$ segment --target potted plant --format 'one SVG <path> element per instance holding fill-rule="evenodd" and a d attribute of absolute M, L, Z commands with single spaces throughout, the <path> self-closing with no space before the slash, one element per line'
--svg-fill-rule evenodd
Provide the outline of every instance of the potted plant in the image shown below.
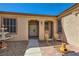
<path fill-rule="evenodd" d="M 59 37 L 57 32 L 55 35 L 54 33 L 54 46 L 55 48 L 57 44 L 57 40 Z"/>

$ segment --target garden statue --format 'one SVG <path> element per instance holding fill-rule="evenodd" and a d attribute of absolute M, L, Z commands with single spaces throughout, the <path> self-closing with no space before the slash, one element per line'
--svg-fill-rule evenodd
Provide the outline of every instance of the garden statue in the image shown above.
<path fill-rule="evenodd" d="M 59 48 L 61 49 L 59 49 L 63 56 L 66 52 L 67 53 L 68 50 L 66 46 L 66 43 L 62 43 L 61 47 Z"/>

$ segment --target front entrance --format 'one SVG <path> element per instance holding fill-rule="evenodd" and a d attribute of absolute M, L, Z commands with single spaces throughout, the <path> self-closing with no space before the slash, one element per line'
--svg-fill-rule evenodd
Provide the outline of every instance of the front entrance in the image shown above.
<path fill-rule="evenodd" d="M 30 22 L 29 20 L 29 38 L 38 38 L 39 36 L 39 22 L 35 20 L 31 20 Z"/>

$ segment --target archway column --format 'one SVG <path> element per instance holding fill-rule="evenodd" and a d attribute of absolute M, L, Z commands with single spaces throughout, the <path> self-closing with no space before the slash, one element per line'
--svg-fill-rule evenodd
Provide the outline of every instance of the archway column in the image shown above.
<path fill-rule="evenodd" d="M 44 33 L 45 29 L 44 31 L 45 24 L 44 26 L 44 19 L 43 21 L 39 21 L 39 40 L 43 41 L 44 39 Z"/>
<path fill-rule="evenodd" d="M 28 23 L 29 21 L 27 19 L 26 24 L 26 39 L 29 40 L 28 29 Z"/>
<path fill-rule="evenodd" d="M 56 21 L 54 22 L 53 23 L 53 35 L 57 34 L 58 30 L 58 22 Z"/>

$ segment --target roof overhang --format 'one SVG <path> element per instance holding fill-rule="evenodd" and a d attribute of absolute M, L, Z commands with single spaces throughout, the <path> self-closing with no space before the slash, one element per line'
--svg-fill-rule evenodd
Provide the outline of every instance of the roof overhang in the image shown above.
<path fill-rule="evenodd" d="M 41 14 L 37 14 L 25 13 L 13 12 L 1 11 L 0 10 L 0 14 L 8 14 L 19 15 L 24 15 L 35 16 L 42 16 L 53 17 L 57 17 L 59 16 L 53 15 L 47 15 Z"/>
<path fill-rule="evenodd" d="M 76 11 L 76 8 L 79 7 L 79 3 L 77 3 L 75 4 L 66 10 L 61 13 L 58 17 L 59 18 L 63 17 L 69 14 L 69 13 L 73 13 L 71 12 Z"/>

